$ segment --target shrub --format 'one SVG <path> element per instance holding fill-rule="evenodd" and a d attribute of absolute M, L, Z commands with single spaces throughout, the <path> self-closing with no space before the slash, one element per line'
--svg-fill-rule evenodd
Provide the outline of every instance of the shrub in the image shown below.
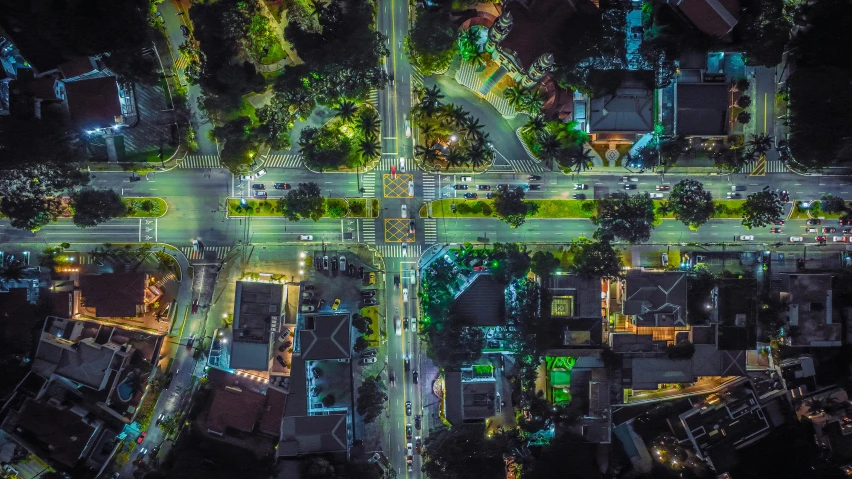
<path fill-rule="evenodd" d="M 143 211 L 147 212 L 151 212 L 155 207 L 155 205 L 153 201 L 149 200 L 143 200 L 141 204 L 140 209 Z"/>
<path fill-rule="evenodd" d="M 738 106 L 742 108 L 746 108 L 751 105 L 752 101 L 751 97 L 750 97 L 746 95 L 742 95 L 736 102 Z"/>
<path fill-rule="evenodd" d="M 492 207 L 487 204 L 483 204 L 482 211 L 482 215 L 485 216 L 491 216 L 493 212 Z"/>
<path fill-rule="evenodd" d="M 354 216 L 364 216 L 365 212 L 365 203 L 359 200 L 350 203 L 349 212 Z"/>
<path fill-rule="evenodd" d="M 738 123 L 745 124 L 749 123 L 751 119 L 751 115 L 749 112 L 743 111 L 737 115 L 736 119 Z"/>
<path fill-rule="evenodd" d="M 460 203 L 462 204 L 458 204 L 456 208 L 458 213 L 463 214 L 469 214 L 472 210 L 471 206 L 466 203 Z"/>

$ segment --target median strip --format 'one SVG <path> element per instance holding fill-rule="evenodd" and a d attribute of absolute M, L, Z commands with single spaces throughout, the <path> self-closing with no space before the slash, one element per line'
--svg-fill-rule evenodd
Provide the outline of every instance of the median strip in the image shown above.
<path fill-rule="evenodd" d="M 344 218 L 376 218 L 380 209 L 380 201 L 376 198 L 323 198 L 325 212 L 321 218 L 335 219 Z M 279 209 L 277 200 L 263 199 L 227 198 L 229 218 L 257 217 L 278 218 L 284 218 L 284 212 Z"/>

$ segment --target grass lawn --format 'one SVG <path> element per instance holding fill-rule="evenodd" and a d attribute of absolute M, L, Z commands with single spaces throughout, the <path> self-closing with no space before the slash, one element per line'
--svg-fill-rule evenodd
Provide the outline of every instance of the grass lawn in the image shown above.
<path fill-rule="evenodd" d="M 796 201 L 790 216 L 790 219 L 798 219 L 805 220 L 810 218 L 807 214 L 809 210 L 813 217 L 823 219 L 838 219 L 842 217 L 843 213 L 827 213 L 821 210 L 819 201 L 813 201 L 809 209 L 804 209 L 800 208 L 800 201 Z M 852 203 L 847 202 L 847 206 L 852 205 Z"/>
<path fill-rule="evenodd" d="M 246 199 L 248 208 L 241 208 L 241 199 L 235 198 L 228 198 L 228 212 L 229 216 L 283 216 L 276 208 L 277 199 Z M 325 203 L 327 208 L 329 204 L 341 204 L 345 205 L 346 201 L 340 198 L 326 198 Z M 380 204 L 378 199 L 373 198 L 373 211 L 377 212 Z M 327 214 L 323 218 L 333 218 Z M 350 200 L 350 212 L 352 208 L 351 199 Z M 359 216 L 349 216 L 353 218 Z M 361 205 L 364 204 L 362 199 Z"/>
<path fill-rule="evenodd" d="M 131 213 L 125 215 L 126 218 L 156 218 L 164 216 L 168 210 L 168 206 L 164 199 L 156 197 L 122 197 L 122 201 Z M 145 211 L 146 206 L 151 209 Z M 150 204 L 146 203 L 150 200 Z"/>
<path fill-rule="evenodd" d="M 159 152 L 159 148 L 143 152 L 139 152 L 125 155 L 122 161 L 127 162 L 137 162 L 160 163 L 163 161 L 167 160 L 174 154 L 177 149 L 177 146 L 163 145 L 163 156 L 162 160 L 158 157 Z"/>
<path fill-rule="evenodd" d="M 589 218 L 595 214 L 594 201 L 588 200 L 537 200 L 535 201 L 526 201 L 529 203 L 534 203 L 538 205 L 538 212 L 528 217 L 533 219 L 550 218 Z M 590 205 L 586 207 L 588 211 L 584 211 L 582 206 L 587 203 Z"/>
<path fill-rule="evenodd" d="M 367 341 L 369 342 L 371 346 L 378 346 L 380 339 L 380 330 L 378 320 L 378 306 L 368 306 L 361 309 L 360 312 L 361 316 L 370 319 L 370 328 L 374 332 L 370 335 L 366 336 Z"/>
<path fill-rule="evenodd" d="M 349 218 L 366 218 L 367 198 L 347 198 L 349 205 Z M 380 201 L 376 198 L 370 198 L 372 206 L 371 218 L 376 218 L 380 209 Z"/>
<path fill-rule="evenodd" d="M 267 53 L 264 57 L 260 59 L 260 63 L 265 65 L 269 65 L 277 62 L 287 57 L 286 53 L 278 41 L 275 41 L 269 49 Z"/>

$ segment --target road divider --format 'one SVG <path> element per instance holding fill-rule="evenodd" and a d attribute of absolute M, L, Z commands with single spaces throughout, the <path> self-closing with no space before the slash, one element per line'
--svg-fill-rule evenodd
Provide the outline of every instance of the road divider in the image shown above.
<path fill-rule="evenodd" d="M 130 218 L 158 218 L 164 216 L 168 210 L 168 206 L 166 202 L 163 198 L 155 197 L 122 197 L 121 199 L 128 212 L 123 217 Z"/>
<path fill-rule="evenodd" d="M 323 198 L 324 212 L 322 218 L 334 219 L 345 218 L 377 218 L 381 205 L 379 199 L 375 198 Z M 232 218 L 257 217 L 274 218 L 283 218 L 285 215 L 279 204 L 278 200 L 247 198 L 227 198 L 227 217 Z"/>

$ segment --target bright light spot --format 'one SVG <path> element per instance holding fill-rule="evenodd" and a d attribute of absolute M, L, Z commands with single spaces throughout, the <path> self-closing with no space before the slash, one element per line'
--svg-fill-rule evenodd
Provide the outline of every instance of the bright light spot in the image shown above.
<path fill-rule="evenodd" d="M 222 317 L 225 318 L 227 318 L 228 314 L 227 316 L 227 313 L 223 313 Z M 221 333 L 220 334 L 221 336 Z"/>
<path fill-rule="evenodd" d="M 299 272 L 299 274 L 304 274 L 304 270 L 300 269 Z"/>
<path fill-rule="evenodd" d="M 453 134 L 450 137 L 450 141 L 454 142 L 458 140 L 458 139 L 457 135 Z"/>
<path fill-rule="evenodd" d="M 300 252 L 300 258 L 304 258 L 306 257 L 306 253 L 304 252 Z"/>

